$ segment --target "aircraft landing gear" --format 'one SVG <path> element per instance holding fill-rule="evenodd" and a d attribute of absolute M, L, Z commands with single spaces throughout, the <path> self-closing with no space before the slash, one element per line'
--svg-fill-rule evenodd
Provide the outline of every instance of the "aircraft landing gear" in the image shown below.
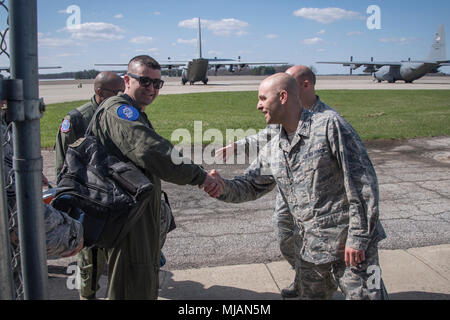
<path fill-rule="evenodd" d="M 208 78 L 207 78 L 202 81 L 204 85 L 207 85 L 208 81 Z"/>
<path fill-rule="evenodd" d="M 187 80 L 184 78 L 183 77 L 181 81 L 183 86 L 184 85 L 187 83 Z"/>

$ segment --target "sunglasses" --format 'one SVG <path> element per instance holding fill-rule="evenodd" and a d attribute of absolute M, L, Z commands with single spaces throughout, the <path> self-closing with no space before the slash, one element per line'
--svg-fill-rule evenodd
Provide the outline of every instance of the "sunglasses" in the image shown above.
<path fill-rule="evenodd" d="M 164 83 L 164 81 L 160 79 L 153 79 L 149 77 L 142 76 L 138 76 L 132 73 L 127 73 L 127 75 L 139 81 L 140 86 L 144 87 L 148 87 L 153 84 L 153 88 L 156 89 L 160 89 L 163 87 Z"/>

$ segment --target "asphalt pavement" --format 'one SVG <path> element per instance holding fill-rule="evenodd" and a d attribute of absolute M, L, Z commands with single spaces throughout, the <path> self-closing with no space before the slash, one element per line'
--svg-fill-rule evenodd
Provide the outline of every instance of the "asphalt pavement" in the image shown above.
<path fill-rule="evenodd" d="M 160 276 L 160 299 L 177 300 L 207 300 L 211 299 L 226 300 L 273 300 L 280 299 L 280 290 L 293 280 L 293 271 L 281 257 L 271 222 L 275 191 L 256 201 L 242 204 L 227 204 L 208 197 L 195 187 L 179 186 L 163 183 L 163 188 L 169 195 L 178 228 L 169 234 L 163 250 L 167 258 L 167 265 L 162 268 Z M 378 176 L 380 191 L 380 218 L 388 237 L 380 243 L 380 262 L 383 278 L 391 299 L 450 299 L 450 136 L 404 140 L 388 140 L 365 143 Z M 73 269 L 67 266 L 74 263 L 74 258 L 49 261 L 50 299 L 78 299 L 78 293 L 73 288 Z M 227 164 L 214 166 L 204 165 L 207 170 L 215 166 L 224 177 L 232 177 L 243 172 L 247 164 Z M 98 297 L 106 297 L 107 280 L 104 275 Z M 45 169 L 51 174 L 51 154 L 46 154 Z M 341 299 L 342 295 L 336 294 L 335 299 Z"/>

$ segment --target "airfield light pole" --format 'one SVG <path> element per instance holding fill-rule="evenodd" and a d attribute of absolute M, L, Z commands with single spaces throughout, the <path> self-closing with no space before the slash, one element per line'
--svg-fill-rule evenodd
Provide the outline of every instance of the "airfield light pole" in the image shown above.
<path fill-rule="evenodd" d="M 8 110 L 8 115 L 11 111 L 14 131 L 14 165 L 19 228 L 19 234 L 21 250 L 21 259 L 24 290 L 24 299 L 48 299 L 47 287 L 48 281 L 47 259 L 45 245 L 44 217 L 42 195 L 42 174 L 43 162 L 40 147 L 40 111 L 41 106 L 39 98 L 38 77 L 37 19 L 37 0 L 9 0 L 10 24 L 11 74 L 11 79 L 23 79 L 23 110 Z"/>

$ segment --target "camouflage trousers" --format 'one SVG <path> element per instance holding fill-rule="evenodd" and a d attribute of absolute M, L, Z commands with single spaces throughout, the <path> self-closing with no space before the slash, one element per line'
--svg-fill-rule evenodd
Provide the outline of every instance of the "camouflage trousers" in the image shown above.
<path fill-rule="evenodd" d="M 303 260 L 298 256 L 296 268 L 296 272 L 300 275 L 297 288 L 300 294 L 300 299 L 305 300 L 327 300 L 332 299 L 333 295 L 339 287 L 347 300 L 388 300 L 388 295 L 381 276 L 381 270 L 379 265 L 378 248 L 378 242 L 370 244 L 365 254 L 366 260 L 355 267 L 346 267 L 345 260 L 339 260 L 329 263 L 317 265 Z"/>
<path fill-rule="evenodd" d="M 106 249 L 93 249 L 83 248 L 77 255 L 77 261 L 79 269 L 80 275 L 80 288 L 79 292 L 81 297 L 85 299 L 91 299 L 95 298 L 95 294 L 100 288 L 98 284 L 100 278 L 104 270 L 106 263 Z"/>
<path fill-rule="evenodd" d="M 295 225 L 294 220 L 290 212 L 280 212 L 275 210 L 272 219 L 273 224 L 281 252 L 283 256 L 295 270 L 295 254 L 294 233 L 294 229 Z"/>

